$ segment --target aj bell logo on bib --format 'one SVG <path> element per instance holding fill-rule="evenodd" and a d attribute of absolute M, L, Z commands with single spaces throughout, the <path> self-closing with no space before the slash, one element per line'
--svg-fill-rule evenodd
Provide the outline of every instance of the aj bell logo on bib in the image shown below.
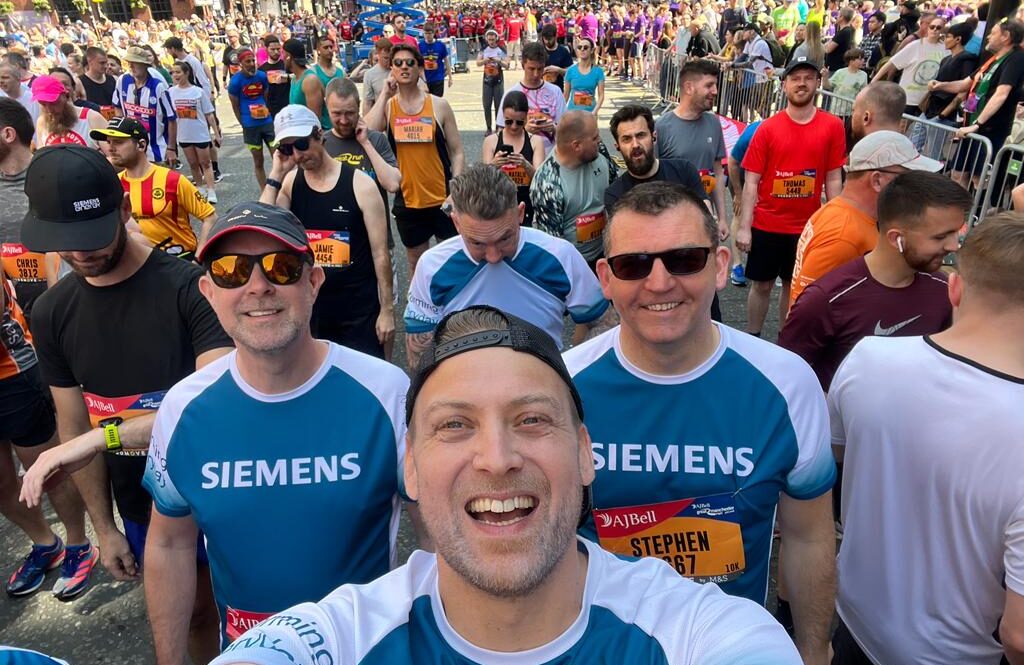
<path fill-rule="evenodd" d="M 82 212 L 88 210 L 99 208 L 101 204 L 99 198 L 85 199 L 87 200 L 75 201 L 73 205 L 75 212 Z"/>

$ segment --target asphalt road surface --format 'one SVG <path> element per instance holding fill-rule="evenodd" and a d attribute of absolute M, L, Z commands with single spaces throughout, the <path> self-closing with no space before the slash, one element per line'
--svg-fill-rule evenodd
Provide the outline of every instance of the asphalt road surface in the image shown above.
<path fill-rule="evenodd" d="M 0 644 L 35 649 L 67 660 L 74 665 L 92 665 L 154 662 L 150 632 L 141 584 L 116 582 L 98 565 L 88 590 L 72 602 L 62 603 L 47 592 L 56 578 L 56 571 L 51 572 L 39 593 L 24 599 L 0 598 Z M 219 202 L 216 207 L 221 213 L 239 202 L 256 200 L 259 195 L 248 150 L 242 144 L 240 129 L 235 122 L 225 95 L 218 101 L 219 115 L 224 125 L 225 144 L 220 153 L 220 166 L 226 177 L 217 187 Z M 479 161 L 485 131 L 481 105 L 481 74 L 472 67 L 470 73 L 455 75 L 455 84 L 445 94 L 455 110 L 465 147 L 467 164 Z M 607 129 L 608 121 L 617 108 L 628 103 L 656 103 L 656 97 L 634 84 L 608 80 L 606 104 L 599 115 L 605 144 L 615 154 L 613 141 Z M 17 567 L 30 547 L 24 534 L 0 516 L 0 574 L 6 579 Z M 747 290 L 729 285 L 719 294 L 725 323 L 743 329 Z M 409 276 L 404 257 L 396 262 L 403 298 L 396 311 L 398 331 L 395 347 L 395 362 L 405 368 L 404 336 L 401 318 Z M 411 530 L 405 521 L 399 535 L 400 561 L 404 561 L 415 546 Z M 774 339 L 778 326 L 777 311 L 772 307 L 765 328 L 765 338 Z M 55 531 L 63 537 L 62 526 L 47 503 L 46 514 Z M 506 86 L 520 79 L 521 72 L 512 70 L 506 77 Z"/>

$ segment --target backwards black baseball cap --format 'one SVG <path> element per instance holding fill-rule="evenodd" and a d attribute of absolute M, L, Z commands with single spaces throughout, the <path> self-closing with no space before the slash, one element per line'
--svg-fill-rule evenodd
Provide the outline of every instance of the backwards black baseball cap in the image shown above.
<path fill-rule="evenodd" d="M 292 38 L 285 41 L 283 45 L 283 50 L 290 55 L 297 64 L 301 65 L 305 64 L 307 59 L 305 43 L 297 39 Z"/>
<path fill-rule="evenodd" d="M 110 245 L 116 236 L 117 227 L 122 224 L 121 208 L 125 192 L 115 169 L 99 151 L 82 146 L 60 145 L 43 148 L 36 152 L 26 172 L 25 192 L 29 200 L 29 210 L 24 219 L 21 231 L 21 241 L 31 252 L 65 251 L 95 251 Z"/>
<path fill-rule="evenodd" d="M 406 425 L 411 422 L 415 401 L 427 379 L 442 362 L 461 353 L 479 349 L 497 347 L 510 348 L 515 351 L 532 355 L 551 367 L 568 387 L 580 421 L 584 416 L 582 401 L 555 343 L 549 334 L 526 321 L 490 306 L 478 305 L 449 314 L 438 323 L 429 346 L 421 357 L 420 364 L 411 382 L 406 401 Z M 441 343 L 438 341 L 443 334 L 449 320 L 460 313 L 474 310 L 494 312 L 505 319 L 509 328 L 479 331 Z"/>

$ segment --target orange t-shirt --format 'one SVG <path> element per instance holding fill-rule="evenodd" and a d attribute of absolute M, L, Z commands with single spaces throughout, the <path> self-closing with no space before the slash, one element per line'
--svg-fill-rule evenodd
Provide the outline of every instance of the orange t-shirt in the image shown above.
<path fill-rule="evenodd" d="M 823 206 L 809 219 L 802 232 L 798 242 L 790 295 L 790 308 L 808 285 L 838 267 L 871 251 L 877 243 L 878 233 L 876 220 L 855 207 L 840 195 Z"/>

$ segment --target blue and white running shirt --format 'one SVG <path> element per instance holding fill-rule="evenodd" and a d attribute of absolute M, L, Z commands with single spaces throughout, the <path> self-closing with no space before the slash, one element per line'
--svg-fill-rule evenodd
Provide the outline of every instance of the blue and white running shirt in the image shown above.
<path fill-rule="evenodd" d="M 316 604 L 309 603 L 294 607 L 260 624 L 232 644 L 212 665 L 251 663 L 259 665 L 390 665 L 394 664 L 499 665 L 635 665 L 798 665 L 802 662 L 794 646 L 780 625 L 763 609 L 743 599 L 729 597 L 713 585 L 700 586 L 682 578 L 660 561 L 624 561 L 581 539 L 589 558 L 581 610 L 575 621 L 552 642 L 525 652 L 496 652 L 477 647 L 461 637 L 448 622 L 438 592 L 437 557 L 417 550 L 403 567 L 366 586 L 345 585 Z"/>
<path fill-rule="evenodd" d="M 579 252 L 569 242 L 525 226 L 520 231 L 519 247 L 515 255 L 496 264 L 475 261 L 468 255 L 462 236 L 456 236 L 436 245 L 421 256 L 411 281 L 407 307 L 404 315 L 406 331 L 412 334 L 431 332 L 446 314 L 474 305 L 490 305 L 526 320 L 549 333 L 561 349 L 564 313 L 568 312 L 576 324 L 590 323 L 601 317 L 609 306 L 594 275 Z"/>
<path fill-rule="evenodd" d="M 176 384 L 165 396 L 155 420 L 144 483 L 160 513 L 172 517 L 192 516 L 205 535 L 214 588 L 225 636 L 231 640 L 263 618 L 300 602 L 318 600 L 342 583 L 368 583 L 396 566 L 396 539 L 399 522 L 398 479 L 405 446 L 404 401 L 410 380 L 397 366 L 331 343 L 324 363 L 307 382 L 287 394 L 260 394 L 240 377 L 233 351 Z"/>
<path fill-rule="evenodd" d="M 618 327 L 564 354 L 565 362 L 582 397 L 597 470 L 593 491 L 595 511 L 580 533 L 613 552 L 633 556 L 652 556 L 666 560 L 681 574 L 701 582 L 717 582 L 725 592 L 764 604 L 766 599 L 773 525 L 780 492 L 804 501 L 829 491 L 836 479 L 827 409 L 821 388 L 809 366 L 796 355 L 767 342 L 719 324 L 720 344 L 708 361 L 682 376 L 653 376 L 632 365 L 622 353 Z"/>

